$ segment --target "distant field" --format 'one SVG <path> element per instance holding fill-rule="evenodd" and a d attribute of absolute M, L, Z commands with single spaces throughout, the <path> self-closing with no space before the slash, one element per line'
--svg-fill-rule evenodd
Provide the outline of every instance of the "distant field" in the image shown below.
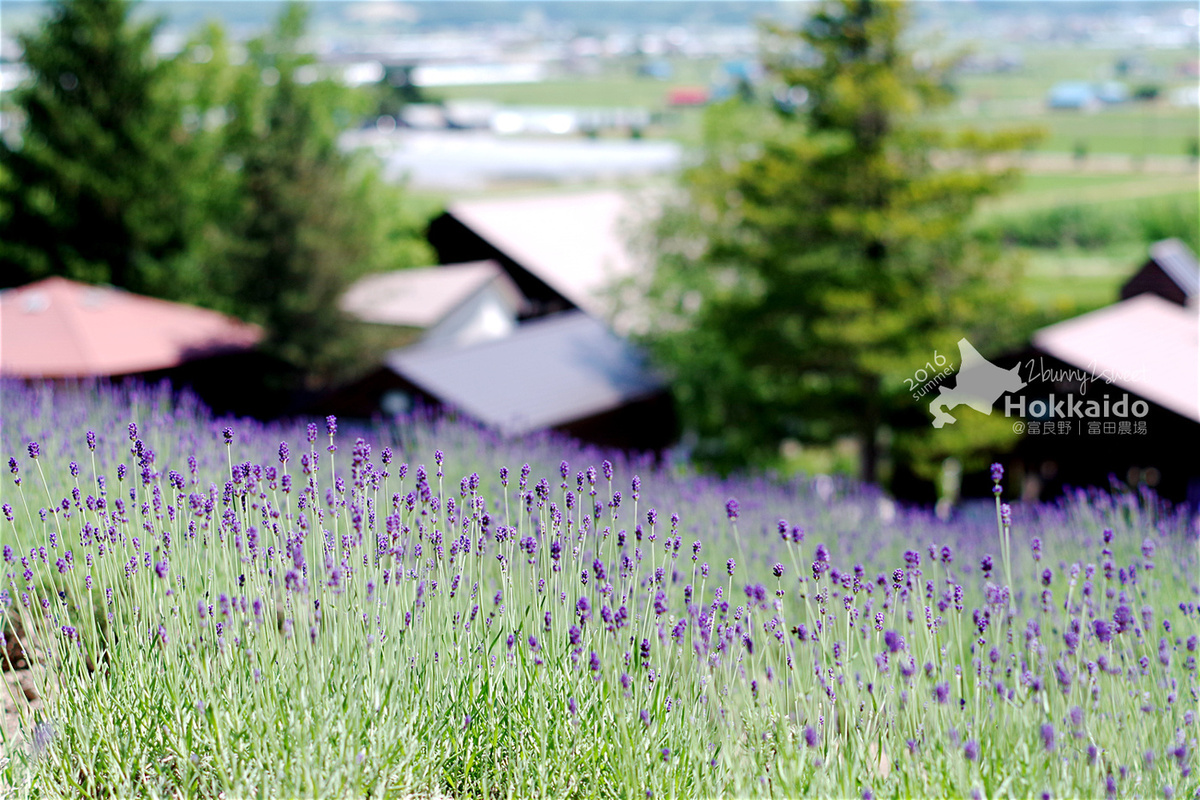
<path fill-rule="evenodd" d="M 505 104 L 613 107 L 642 107 L 655 111 L 666 110 L 668 92 L 677 87 L 709 86 L 720 63 L 710 60 L 677 59 L 671 62 L 673 73 L 669 79 L 661 80 L 636 74 L 636 63 L 616 62 L 599 73 L 590 75 L 563 76 L 537 83 L 475 85 L 432 87 L 424 91 L 429 97 L 440 99 L 483 99 Z"/>
<path fill-rule="evenodd" d="M 1080 145 L 1090 154 L 1123 153 L 1134 155 L 1183 155 L 1200 132 L 1196 108 L 1171 107 L 1169 100 L 1172 89 L 1196 84 L 1196 78 L 1187 79 L 1180 71 L 1185 62 L 1197 58 L 1194 50 L 1149 50 L 1043 47 L 1022 48 L 1023 65 L 1015 72 L 961 75 L 956 79 L 959 101 L 934 118 L 952 128 L 964 126 L 992 129 L 1012 125 L 1036 125 L 1044 129 L 1048 136 L 1037 149 L 1050 152 L 1073 152 Z M 1112 80 L 1122 81 L 1132 92 L 1141 87 L 1157 87 L 1160 99 L 1152 102 L 1131 102 L 1094 111 L 1050 110 L 1045 101 L 1052 86 L 1063 81 L 1103 82 Z M 1122 60 L 1132 60 L 1132 66 L 1122 75 L 1119 68 Z"/>
<path fill-rule="evenodd" d="M 1069 315 L 1107 305 L 1117 299 L 1119 288 L 1145 261 L 1150 241 L 1175 235 L 1197 247 L 1197 182 L 1195 177 L 1129 174 L 1099 175 L 1059 174 L 1027 174 L 1014 191 L 983 205 L 976 214 L 975 224 L 1004 238 L 1024 262 L 1022 289 L 1027 300 L 1042 310 Z"/>
<path fill-rule="evenodd" d="M 1197 178 L 1193 175 L 1144 175 L 1136 173 L 1124 173 L 1097 175 L 1070 173 L 1026 173 L 1013 191 L 985 204 L 981 210 L 983 216 L 999 215 L 1009 212 L 1051 208 L 1067 204 L 1106 203 L 1123 200 L 1149 200 L 1157 198 L 1184 196 L 1197 191 Z"/>
<path fill-rule="evenodd" d="M 1043 102 L 1023 100 L 1021 106 L 989 110 L 985 103 L 977 114 L 965 115 L 960 113 L 943 115 L 938 118 L 951 130 L 967 126 L 989 131 L 1010 126 L 1036 125 L 1045 131 L 1046 137 L 1036 149 L 1048 152 L 1074 152 L 1080 147 L 1088 154 L 1122 153 L 1133 155 L 1186 155 L 1198 134 L 1197 112 L 1195 108 L 1175 108 L 1158 101 L 1154 103 L 1131 103 L 1094 112 L 1047 109 Z"/>
<path fill-rule="evenodd" d="M 1022 249 L 1025 265 L 1022 287 L 1026 299 L 1041 309 L 1068 314 L 1094 309 L 1110 304 L 1118 299 L 1120 288 L 1146 260 L 1146 247 L 1136 243 L 1129 243 L 1098 252 L 1069 249 L 1051 251 Z"/>
<path fill-rule="evenodd" d="M 1023 67 L 1010 73 L 966 74 L 957 77 L 958 101 L 931 119 L 952 130 L 968 126 L 988 130 L 1011 126 L 1037 125 L 1048 134 L 1037 150 L 1047 152 L 1121 153 L 1131 155 L 1186 155 L 1200 131 L 1196 108 L 1173 107 L 1168 100 L 1173 89 L 1197 83 L 1181 74 L 1182 65 L 1196 54 L 1186 50 L 1140 51 L 1096 49 L 1025 48 Z M 709 86 L 720 69 L 718 60 L 672 59 L 673 75 L 666 81 L 637 75 L 634 61 L 616 62 L 599 74 L 561 77 L 543 83 L 441 87 L 427 90 L 431 97 L 445 99 L 476 98 L 517 105 L 640 106 L 655 111 L 667 111 L 666 97 L 672 88 L 683 86 Z M 1044 99 L 1053 85 L 1061 81 L 1122 81 L 1133 91 L 1150 85 L 1159 89 L 1159 99 L 1152 102 L 1131 102 L 1094 111 L 1049 110 Z M 696 110 L 675 111 L 661 129 L 649 133 L 692 142 L 697 137 Z M 1137 65 L 1126 74 L 1118 74 L 1119 61 L 1135 57 Z"/>
<path fill-rule="evenodd" d="M 1198 189 L 1197 164 L 1187 156 L 1190 144 L 1200 133 L 1196 109 L 1170 106 L 1171 90 L 1188 84 L 1179 67 L 1195 53 L 1183 50 L 1140 52 L 1095 49 L 1025 48 L 1023 67 L 1011 73 L 963 75 L 958 78 L 958 100 L 930 120 L 952 130 L 964 127 L 995 129 L 1011 126 L 1038 126 L 1047 134 L 1025 164 L 1026 174 L 1014 190 L 980 206 L 975 223 L 997 231 L 1024 260 L 1024 297 L 1040 309 L 1067 315 L 1108 304 L 1115 299 L 1120 286 L 1144 261 L 1149 239 L 1173 235 L 1195 242 L 1194 211 Z M 703 112 L 700 108 L 667 109 L 666 97 L 673 86 L 708 86 L 719 69 L 719 62 L 675 59 L 671 79 L 662 81 L 636 75 L 635 63 L 615 63 L 601 74 L 566 78 L 535 84 L 448 87 L 428 90 L 431 96 L 447 99 L 478 98 L 518 105 L 640 106 L 659 112 L 658 123 L 644 135 L 670 137 L 691 146 L 699 143 Z M 1144 86 L 1157 86 L 1161 99 L 1151 102 L 1132 102 L 1095 111 L 1051 111 L 1044 100 L 1054 83 L 1069 80 L 1103 81 L 1121 79 L 1132 91 Z M 1119 61 L 1135 56 L 1131 74 L 1117 75 Z M 1022 237 L 1040 239 L 1039 243 L 1021 242 Z"/>

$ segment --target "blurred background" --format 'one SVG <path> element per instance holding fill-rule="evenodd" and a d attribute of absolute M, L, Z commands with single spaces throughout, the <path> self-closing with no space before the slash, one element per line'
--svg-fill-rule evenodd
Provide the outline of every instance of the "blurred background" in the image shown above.
<path fill-rule="evenodd" d="M 0 375 L 22 381 L 163 380 L 194 390 L 218 411 L 267 419 L 313 413 L 387 420 L 416 412 L 459 414 L 513 438 L 548 429 L 713 470 L 857 475 L 905 500 L 950 508 L 963 497 L 990 494 L 989 464 L 1001 459 L 1025 500 L 1054 498 L 1070 486 L 1154 492 L 1172 501 L 1200 505 L 1200 388 L 1197 384 L 1200 115 L 1197 7 L 1191 2 L 620 2 L 167 2 L 5 0 L 0 10 Z M 934 429 L 929 403 L 962 365 L 961 339 L 998 367 L 1019 369 L 1026 401 L 1070 393 L 1146 400 L 1148 416 L 1071 424 L 957 408 L 955 425 Z"/>

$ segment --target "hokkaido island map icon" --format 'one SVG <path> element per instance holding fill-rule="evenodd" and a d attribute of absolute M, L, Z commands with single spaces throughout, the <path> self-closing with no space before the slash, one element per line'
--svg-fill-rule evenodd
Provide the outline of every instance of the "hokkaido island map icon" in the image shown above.
<path fill-rule="evenodd" d="M 963 338 L 958 341 L 961 366 L 957 374 L 955 388 L 939 387 L 939 394 L 930 402 L 930 410 L 934 417 L 932 424 L 935 428 L 941 428 L 948 423 L 953 423 L 957 420 L 947 412 L 960 405 L 965 405 L 989 416 L 996 401 L 1005 393 L 1015 393 L 1026 386 L 1019 376 L 1019 364 L 1008 370 L 998 367 L 980 355 L 967 339 Z"/>

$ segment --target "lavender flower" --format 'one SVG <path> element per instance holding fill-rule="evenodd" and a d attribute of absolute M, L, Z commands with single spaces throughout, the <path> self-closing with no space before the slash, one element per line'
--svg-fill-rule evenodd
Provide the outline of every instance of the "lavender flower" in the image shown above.
<path fill-rule="evenodd" d="M 1054 751 L 1056 747 L 1055 734 L 1054 726 L 1048 722 L 1041 725 L 1040 733 L 1044 749 L 1048 752 Z"/>
<path fill-rule="evenodd" d="M 1121 604 L 1115 610 L 1113 616 L 1113 621 L 1116 628 L 1116 633 L 1120 634 L 1128 631 L 1132 626 L 1134 617 L 1131 609 L 1126 604 Z"/>

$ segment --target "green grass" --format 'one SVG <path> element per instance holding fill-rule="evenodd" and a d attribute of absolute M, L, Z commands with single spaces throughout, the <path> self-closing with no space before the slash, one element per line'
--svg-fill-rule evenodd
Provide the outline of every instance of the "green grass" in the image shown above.
<path fill-rule="evenodd" d="M 982 216 L 998 215 L 1006 212 L 1053 208 L 1060 205 L 1099 204 L 1122 200 L 1154 200 L 1184 201 L 1196 194 L 1197 180 L 1195 176 L 1149 175 L 1133 173 L 1086 174 L 1057 172 L 1053 173 L 1026 173 L 1015 190 L 984 203 L 981 209 Z"/>
<path fill-rule="evenodd" d="M 1055 315 L 1068 316 L 1110 304 L 1119 298 L 1119 287 L 1146 262 L 1148 245 L 1164 237 L 1180 237 L 1194 249 L 1200 248 L 1200 206 L 1192 177 L 1121 175 L 1025 174 L 1018 189 L 982 205 L 972 223 L 979 235 L 1005 243 L 1023 264 L 1022 288 L 1025 298 L 1037 308 Z"/>
<path fill-rule="evenodd" d="M 1145 248 L 1137 244 L 1127 244 L 1109 248 L 1100 253 L 1068 249 L 1051 251 L 1028 249 L 1019 250 L 1025 265 L 1022 283 L 1025 298 L 1039 308 L 1069 316 L 1109 305 L 1118 300 L 1120 288 L 1144 262 L 1146 255 Z"/>
<path fill-rule="evenodd" d="M 1122 153 L 1133 155 L 1187 155 L 1189 143 L 1200 134 L 1196 108 L 1173 108 L 1168 101 L 1172 89 L 1190 84 L 1177 72 L 1178 66 L 1196 54 L 1187 50 L 1139 51 L 1091 48 L 1024 47 L 1024 67 L 1012 73 L 960 76 L 957 80 L 958 102 L 933 118 L 951 128 L 970 126 L 986 130 L 1015 125 L 1035 125 L 1046 130 L 1047 138 L 1037 147 L 1039 151 L 1073 153 L 1081 144 L 1089 154 Z M 1123 81 L 1133 90 L 1145 84 L 1160 87 L 1160 101 L 1150 103 L 1128 103 L 1091 112 L 1047 109 L 1045 100 L 1052 86 L 1063 81 Z M 1117 60 L 1134 54 L 1146 60 L 1148 74 L 1120 76 L 1114 71 Z"/>

